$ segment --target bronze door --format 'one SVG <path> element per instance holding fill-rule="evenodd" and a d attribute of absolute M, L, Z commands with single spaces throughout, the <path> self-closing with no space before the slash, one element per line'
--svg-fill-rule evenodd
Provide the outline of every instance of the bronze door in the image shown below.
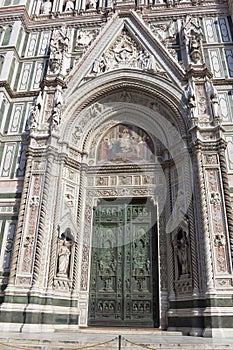
<path fill-rule="evenodd" d="M 91 265 L 90 284 L 89 311 L 89 316 L 88 325 L 97 326 L 149 327 L 158 327 L 159 317 L 158 294 L 158 265 L 157 238 L 155 214 L 155 208 L 148 205 L 147 201 L 132 200 L 121 202 L 118 200 L 108 201 L 103 201 L 94 210 Z"/>

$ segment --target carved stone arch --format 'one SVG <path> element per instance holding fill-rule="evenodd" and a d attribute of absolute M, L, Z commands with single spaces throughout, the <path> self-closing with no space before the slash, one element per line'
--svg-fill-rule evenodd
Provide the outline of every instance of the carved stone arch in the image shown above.
<path fill-rule="evenodd" d="M 65 117 L 61 125 L 61 140 L 67 139 L 67 135 L 72 133 L 71 129 L 75 120 L 79 118 L 79 114 L 86 108 L 90 107 L 104 98 L 104 97 L 112 95 L 119 91 L 128 90 L 141 93 L 151 99 L 151 101 L 159 101 L 167 111 L 167 115 L 174 124 L 180 131 L 180 135 L 187 135 L 188 123 L 186 115 L 186 104 L 184 99 L 182 86 L 178 87 L 163 77 L 154 76 L 151 74 L 138 72 L 138 71 L 122 69 L 104 74 L 95 78 L 95 80 L 90 80 L 80 86 L 82 87 L 70 93 L 69 88 L 64 95 L 65 106 L 63 108 L 63 114 L 68 117 Z"/>

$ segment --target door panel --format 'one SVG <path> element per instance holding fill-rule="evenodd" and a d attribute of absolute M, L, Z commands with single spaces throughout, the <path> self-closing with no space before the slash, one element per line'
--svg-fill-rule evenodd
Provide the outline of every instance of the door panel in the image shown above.
<path fill-rule="evenodd" d="M 111 202 L 105 202 L 97 206 L 94 211 L 91 268 L 90 283 L 89 314 L 89 325 L 151 327 L 158 326 L 158 288 L 157 277 L 158 273 L 157 262 L 157 240 L 153 214 L 156 208 L 152 208 L 145 202 L 137 200 L 121 202 L 115 200 Z"/>

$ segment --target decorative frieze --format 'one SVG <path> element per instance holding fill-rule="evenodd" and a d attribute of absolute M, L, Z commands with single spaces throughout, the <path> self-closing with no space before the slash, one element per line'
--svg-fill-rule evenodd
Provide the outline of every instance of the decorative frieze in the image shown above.
<path fill-rule="evenodd" d="M 39 199 L 41 194 L 42 176 L 32 176 L 31 187 L 31 195 L 29 199 L 29 204 L 26 219 L 27 217 L 25 233 L 23 241 L 23 245 L 21 248 L 21 262 L 20 266 L 19 273 L 26 274 L 30 274 L 32 271 L 32 267 L 34 252 L 34 245 L 36 237 L 38 218 L 39 208 L 40 204 Z"/>
<path fill-rule="evenodd" d="M 111 176 L 107 177 L 103 176 L 95 177 L 95 182 L 97 187 L 107 186 L 111 185 L 112 186 L 125 186 L 125 185 L 129 186 L 133 186 L 150 185 L 157 183 L 159 184 L 159 178 L 154 178 L 156 177 L 152 174 L 144 175 L 145 174 L 138 176 L 125 176 L 127 175 Z M 88 185 L 89 183 L 89 187 L 94 182 L 90 180 L 89 179 Z"/>
<path fill-rule="evenodd" d="M 225 227 L 223 219 L 224 213 L 222 201 L 219 184 L 219 175 L 217 170 L 208 170 L 206 171 L 208 186 L 208 190 L 210 198 L 210 211 L 213 234 L 213 239 L 215 255 L 216 273 L 225 273 L 229 272 L 228 267 L 227 254 L 226 249 L 227 251 L 226 232 Z"/>

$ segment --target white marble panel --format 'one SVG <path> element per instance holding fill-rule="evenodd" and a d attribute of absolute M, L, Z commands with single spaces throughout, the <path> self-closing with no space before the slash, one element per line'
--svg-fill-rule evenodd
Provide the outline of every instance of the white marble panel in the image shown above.
<path fill-rule="evenodd" d="M 228 72 L 230 77 L 233 77 L 233 49 L 226 49 L 225 52 L 228 69 Z"/>
<path fill-rule="evenodd" d="M 231 40 L 231 36 L 228 22 L 227 18 L 223 17 L 224 18 L 219 18 L 218 20 L 221 36 L 222 41 L 225 42 L 230 42 Z"/>
<path fill-rule="evenodd" d="M 219 92 L 218 96 L 219 100 L 219 102 L 221 110 L 223 123 L 228 123 L 232 122 L 232 113 L 230 105 L 229 97 L 227 92 Z"/>
<path fill-rule="evenodd" d="M 1 176 L 4 177 L 8 177 L 10 176 L 10 172 L 12 167 L 13 160 L 16 144 L 14 143 L 6 143 L 4 149 L 2 167 L 1 172 Z"/>
<path fill-rule="evenodd" d="M 215 78 L 223 78 L 224 76 L 224 71 L 223 69 L 222 62 L 219 49 L 209 49 L 209 55 L 210 59 L 211 69 Z"/>
<path fill-rule="evenodd" d="M 218 42 L 218 41 L 217 35 L 214 23 L 214 20 L 212 18 L 208 18 L 204 20 L 205 27 L 205 31 L 206 41 L 209 43 L 214 43 Z"/>
<path fill-rule="evenodd" d="M 26 63 L 23 65 L 20 81 L 19 90 L 26 90 L 28 87 L 29 81 L 32 65 L 32 63 Z"/>
<path fill-rule="evenodd" d="M 0 263 L 0 270 L 5 272 L 8 271 L 9 271 L 12 253 L 13 249 L 16 224 L 17 223 L 10 221 L 6 221 L 5 229 L 4 231 L 2 244 L 1 248 Z"/>
<path fill-rule="evenodd" d="M 34 56 L 36 48 L 37 39 L 38 35 L 37 33 L 32 33 L 30 36 L 29 43 L 28 41 L 28 46 L 26 52 L 26 56 L 30 57 L 33 56 Z"/>
<path fill-rule="evenodd" d="M 23 104 L 16 104 L 13 106 L 12 117 L 12 118 L 10 126 L 9 133 L 18 133 L 19 131 L 21 120 L 23 108 Z"/>
<path fill-rule="evenodd" d="M 40 38 L 39 51 L 39 55 L 42 55 L 43 56 L 47 54 L 49 46 L 50 34 L 50 32 L 44 32 L 42 35 L 41 40 Z"/>

